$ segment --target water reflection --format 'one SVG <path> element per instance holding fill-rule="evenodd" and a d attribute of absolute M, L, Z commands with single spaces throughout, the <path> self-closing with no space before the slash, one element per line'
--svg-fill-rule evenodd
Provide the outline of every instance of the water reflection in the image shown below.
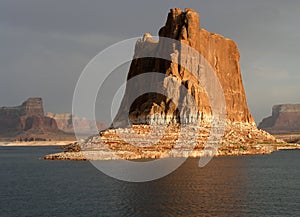
<path fill-rule="evenodd" d="M 236 216 L 245 214 L 246 211 L 245 206 L 245 184 L 246 176 L 245 165 L 246 161 L 245 158 L 226 158 L 221 157 L 213 159 L 205 168 L 198 168 L 199 159 L 190 159 L 176 171 L 168 176 L 162 179 L 147 183 L 122 183 L 120 191 L 120 199 L 122 200 L 127 211 L 122 214 L 128 216 L 199 216 L 208 214 L 214 216 Z"/>
<path fill-rule="evenodd" d="M 198 168 L 198 159 L 190 159 L 176 171 L 163 179 L 147 183 L 127 183 L 113 179 L 101 173 L 88 162 L 60 161 L 44 161 L 39 159 L 46 154 L 57 152 L 57 148 L 51 147 L 0 147 L 0 216 L 105 216 L 109 217 L 138 216 L 221 216 L 300 216 L 299 202 L 300 198 L 300 151 L 282 151 L 269 155 L 234 157 L 222 157 L 214 158 L 205 168 Z"/>

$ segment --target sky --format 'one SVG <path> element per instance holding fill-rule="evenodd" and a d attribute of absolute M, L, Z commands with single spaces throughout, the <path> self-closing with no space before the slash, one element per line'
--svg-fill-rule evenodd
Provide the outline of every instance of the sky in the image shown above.
<path fill-rule="evenodd" d="M 300 40 L 300 1 L 294 0 L 188 0 L 181 1 L 169 0 L 122 0 L 7 0 L 0 0 L 0 105 L 18 105 L 27 98 L 33 96 L 43 97 L 46 111 L 57 113 L 71 112 L 73 92 L 77 81 L 84 68 L 92 58 L 104 49 L 115 43 L 129 38 L 142 36 L 146 31 L 153 35 L 157 35 L 159 29 L 164 25 L 170 8 L 192 8 L 201 14 L 201 26 L 211 32 L 215 32 L 232 39 L 237 43 L 241 54 L 241 69 L 249 107 L 257 123 L 263 118 L 270 115 L 274 104 L 300 103 L 299 68 Z"/>

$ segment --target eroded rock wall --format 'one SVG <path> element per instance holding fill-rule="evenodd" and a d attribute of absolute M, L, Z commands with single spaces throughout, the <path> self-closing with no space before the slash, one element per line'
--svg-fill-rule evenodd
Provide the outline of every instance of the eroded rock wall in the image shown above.
<path fill-rule="evenodd" d="M 134 59 L 131 64 L 130 70 L 128 76 L 128 80 L 138 75 L 149 72 L 159 72 L 172 77 L 187 89 L 188 93 L 194 97 L 196 108 L 187 108 L 187 106 L 182 106 L 180 110 L 175 106 L 183 102 L 188 104 L 188 99 L 180 89 L 178 84 L 169 79 L 165 79 L 162 83 L 167 92 L 174 96 L 173 101 L 157 93 L 152 93 L 146 94 L 140 97 L 131 105 L 128 104 L 130 94 L 134 93 L 137 89 L 141 89 L 148 85 L 158 85 L 155 79 L 146 82 L 136 82 L 136 84 L 127 87 L 120 111 L 115 120 L 114 127 L 122 127 L 129 124 L 126 120 L 129 111 L 130 121 L 135 124 L 145 124 L 154 123 L 158 124 L 171 122 L 188 123 L 205 119 L 211 115 L 211 107 L 210 102 L 205 91 L 193 74 L 181 65 L 189 65 L 192 70 L 197 74 L 201 74 L 201 67 L 199 67 L 197 61 L 187 49 L 185 50 L 177 44 L 170 45 L 162 40 L 157 41 L 152 38 L 150 34 L 145 34 L 143 39 L 139 40 L 136 45 Z M 159 37 L 170 38 L 179 41 L 190 46 L 200 53 L 211 66 L 218 78 L 222 87 L 225 97 L 227 113 L 227 119 L 232 122 L 242 122 L 254 125 L 254 120 L 251 115 L 248 108 L 239 65 L 240 55 L 235 42 L 220 35 L 212 33 L 200 28 L 200 19 L 198 14 L 192 9 L 185 9 L 185 12 L 177 8 L 171 10 L 168 16 L 166 24 L 159 32 Z M 140 58 L 148 55 L 154 56 L 158 53 L 171 56 L 172 61 L 155 58 Z"/>
<path fill-rule="evenodd" d="M 262 120 L 258 127 L 268 132 L 275 134 L 297 133 L 300 132 L 300 104 L 284 104 L 282 105 L 277 105 L 273 106 L 272 111 L 272 116 L 266 118 Z"/>
<path fill-rule="evenodd" d="M 55 120 L 51 118 L 44 116 L 43 102 L 41 98 L 29 98 L 23 103 L 19 106 L 11 107 L 0 107 L 0 135 L 16 136 L 25 133 L 34 134 L 38 134 L 55 133 L 59 131 Z"/>
<path fill-rule="evenodd" d="M 67 133 L 74 133 L 74 125 L 76 128 L 78 133 L 83 134 L 90 134 L 90 132 L 96 132 L 104 129 L 105 127 L 104 125 L 97 121 L 92 121 L 85 118 L 81 118 L 73 115 L 71 113 L 67 113 L 55 114 L 48 112 L 46 115 L 47 117 L 55 119 L 57 123 L 59 129 Z"/>

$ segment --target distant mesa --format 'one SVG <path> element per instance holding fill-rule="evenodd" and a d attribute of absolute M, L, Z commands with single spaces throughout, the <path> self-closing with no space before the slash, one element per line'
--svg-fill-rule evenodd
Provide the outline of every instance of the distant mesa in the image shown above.
<path fill-rule="evenodd" d="M 0 107 L 0 137 L 14 137 L 20 140 L 48 140 L 54 137 L 58 136 L 63 133 L 59 129 L 55 120 L 51 118 L 44 116 L 44 111 L 42 98 L 29 98 L 19 106 L 9 107 Z"/>
<path fill-rule="evenodd" d="M 66 113 L 56 114 L 49 112 L 45 114 L 47 115 L 46 116 L 55 120 L 59 129 L 66 133 L 69 133 L 74 134 L 74 127 L 76 127 L 77 134 L 78 133 L 82 135 L 88 135 L 92 132 L 97 132 L 103 130 L 106 126 L 98 121 L 95 121 L 89 120 L 85 118 L 78 117 L 70 113 Z"/>
<path fill-rule="evenodd" d="M 54 114 L 50 112 L 46 114 L 44 113 L 43 100 L 39 97 L 31 97 L 18 106 L 8 106 L 0 107 L 0 136 L 2 140 L 33 141 L 63 140 L 75 140 L 74 129 L 75 125 L 79 136 L 89 135 L 92 131 L 95 134 L 106 127 L 103 124 L 83 118 L 75 116 L 69 113 L 58 114 Z"/>
<path fill-rule="evenodd" d="M 300 131 L 300 104 L 283 104 L 281 105 L 277 105 L 273 106 L 272 111 L 272 116 L 266 118 L 262 120 L 262 121 L 258 126 L 258 128 L 262 129 L 270 133 L 275 134 L 280 134 L 299 133 Z"/>

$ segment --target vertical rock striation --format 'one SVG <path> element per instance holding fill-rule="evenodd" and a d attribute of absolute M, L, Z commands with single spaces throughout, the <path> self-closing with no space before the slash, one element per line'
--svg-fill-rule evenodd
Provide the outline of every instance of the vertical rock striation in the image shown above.
<path fill-rule="evenodd" d="M 119 113 L 114 122 L 114 127 L 122 127 L 131 124 L 127 122 L 128 110 L 131 123 L 137 124 L 162 123 L 188 123 L 205 119 L 211 115 L 211 107 L 210 102 L 205 91 L 193 74 L 181 65 L 189 65 L 192 70 L 197 74 L 201 74 L 201 67 L 198 67 L 197 59 L 186 49 L 178 44 L 168 44 L 161 38 L 168 38 L 176 40 L 191 47 L 200 53 L 210 65 L 215 72 L 223 89 L 226 102 L 228 121 L 247 123 L 254 125 L 254 120 L 251 115 L 248 108 L 239 65 L 240 55 L 235 42 L 217 34 L 212 33 L 200 28 L 200 19 L 198 14 L 192 9 L 185 9 L 185 12 L 177 8 L 171 10 L 167 19 L 166 25 L 160 29 L 159 34 L 161 40 L 157 41 L 152 38 L 150 34 L 145 34 L 143 38 L 137 42 L 134 56 L 128 76 L 128 80 L 138 75 L 149 72 L 158 72 L 170 76 L 186 88 L 188 92 L 195 100 L 196 107 L 191 109 L 185 109 L 188 107 L 182 106 L 179 111 L 175 105 L 181 104 L 180 100 L 188 104 L 187 98 L 174 81 L 167 78 L 162 82 L 167 92 L 174 96 L 173 101 L 160 94 L 154 93 L 145 94 L 137 99 L 133 104 L 128 105 L 128 98 L 138 89 L 142 89 L 149 85 L 157 85 L 155 78 L 151 81 L 141 82 L 128 86 Z M 172 61 L 165 60 L 151 57 L 158 53 L 162 53 L 166 56 L 171 56 Z M 148 58 L 139 58 L 139 57 L 151 56 Z"/>

